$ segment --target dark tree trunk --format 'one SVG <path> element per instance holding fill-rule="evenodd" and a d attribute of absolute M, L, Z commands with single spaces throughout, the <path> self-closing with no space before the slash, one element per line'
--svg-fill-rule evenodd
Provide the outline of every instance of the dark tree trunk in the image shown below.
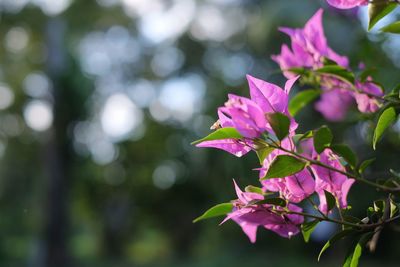
<path fill-rule="evenodd" d="M 45 257 L 44 262 L 46 267 L 64 267 L 69 266 L 69 256 L 67 247 L 68 225 L 68 173 L 70 169 L 68 137 L 66 133 L 69 122 L 65 117 L 63 106 L 63 97 L 67 93 L 61 78 L 64 74 L 66 62 L 66 58 L 64 44 L 64 37 L 66 28 L 64 22 L 59 19 L 50 19 L 46 27 L 47 49 L 48 54 L 47 63 L 48 73 L 53 84 L 53 101 L 54 121 L 46 147 L 46 159 L 45 164 L 47 168 L 48 176 L 48 193 L 45 213 L 48 217 L 45 226 Z"/>

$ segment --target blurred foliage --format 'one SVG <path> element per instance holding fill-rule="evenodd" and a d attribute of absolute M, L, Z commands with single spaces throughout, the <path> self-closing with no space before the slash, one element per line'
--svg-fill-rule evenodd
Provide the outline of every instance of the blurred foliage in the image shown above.
<path fill-rule="evenodd" d="M 14 1 L 1 0 L 0 82 L 12 90 L 13 102 L 0 111 L 0 266 L 182 266 L 317 266 L 316 257 L 326 231 L 333 231 L 328 226 L 318 231 L 321 235 L 305 246 L 299 236 L 287 241 L 265 231 L 261 232 L 256 245 L 250 244 L 238 226 L 230 223 L 218 228 L 219 219 L 193 224 L 192 220 L 209 207 L 234 197 L 231 179 L 235 177 L 240 185 L 257 183 L 257 174 L 251 170 L 257 167 L 257 158 L 252 155 L 240 160 L 220 151 L 197 149 L 190 146 L 190 142 L 206 134 L 216 117 L 215 110 L 225 101 L 227 92 L 247 95 L 246 73 L 281 84 L 285 82 L 268 56 L 279 52 L 281 44 L 289 40 L 277 28 L 281 25 L 299 28 L 325 1 L 302 0 L 260 1 L 229 0 L 223 1 L 163 1 L 131 0 L 65 1 L 65 8 L 50 12 L 45 9 L 53 1 L 42 1 L 41 8 L 27 1 Z M 361 61 L 378 69 L 375 77 L 389 89 L 399 82 L 398 70 L 393 63 L 398 59 L 389 57 L 391 40 L 387 35 L 367 34 L 353 11 L 343 13 L 329 8 L 325 14 L 325 30 L 332 47 L 341 54 L 350 55 L 352 64 Z M 144 118 L 120 138 L 109 137 L 103 119 L 106 102 L 117 94 L 126 96 Z M 370 145 L 373 123 L 354 112 L 346 122 L 329 125 L 334 131 L 336 142 L 347 142 L 363 160 L 374 156 Z M 396 126 L 378 148 L 372 171 L 384 176 L 380 171 L 398 166 L 399 130 Z M 396 266 L 398 233 L 384 233 L 375 256 L 363 258 L 362 266 Z M 356 185 L 350 198 L 354 213 L 361 216 L 367 201 L 380 194 L 362 185 Z M 325 121 L 309 106 L 296 116 L 303 131 L 322 125 Z M 44 122 L 47 112 L 29 114 L 27 108 L 32 101 L 41 101 L 51 107 L 53 116 L 51 128 L 39 129 L 34 124 Z M 347 248 L 343 246 L 327 254 L 320 265 L 337 267 Z M 39 73 L 42 80 L 27 79 L 31 73 Z M 42 94 L 43 78 L 51 84 Z M 141 81 L 149 91 L 136 89 Z M 173 91 L 184 82 L 184 91 Z M 164 86 L 172 80 L 172 92 Z M 140 104 L 149 94 L 148 104 Z"/>

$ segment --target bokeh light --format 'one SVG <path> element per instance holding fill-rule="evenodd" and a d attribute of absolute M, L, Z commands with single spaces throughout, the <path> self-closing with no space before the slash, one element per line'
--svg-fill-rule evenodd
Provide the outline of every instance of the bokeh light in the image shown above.
<path fill-rule="evenodd" d="M 101 121 L 102 127 L 105 133 L 110 137 L 115 140 L 120 140 L 124 138 L 129 135 L 132 131 L 142 123 L 143 119 L 143 115 L 141 111 L 126 95 L 120 94 L 116 94 L 109 97 L 106 102 L 104 106 L 103 110 L 101 114 Z"/>
<path fill-rule="evenodd" d="M 32 129 L 40 132 L 48 130 L 51 126 L 53 122 L 53 113 L 51 104 L 45 101 L 41 100 L 31 100 L 25 107 L 23 112 L 25 121 L 28 126 Z"/>

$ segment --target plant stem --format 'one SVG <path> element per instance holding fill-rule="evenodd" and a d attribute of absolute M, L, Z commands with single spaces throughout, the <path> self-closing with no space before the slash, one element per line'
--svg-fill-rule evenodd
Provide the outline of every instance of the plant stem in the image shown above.
<path fill-rule="evenodd" d="M 284 148 L 280 146 L 275 144 L 270 146 L 275 147 L 275 148 L 290 154 L 308 163 L 315 165 L 317 165 L 335 172 L 348 176 L 348 177 L 356 179 L 356 180 L 377 188 L 378 188 L 383 191 L 388 192 L 400 192 L 400 187 L 393 188 L 378 184 L 368 180 L 364 178 L 360 175 L 351 173 L 344 170 L 340 170 L 316 160 L 311 159 L 304 156 L 298 153 Z"/>
<path fill-rule="evenodd" d="M 344 221 L 344 220 L 343 216 L 342 211 L 339 205 L 335 206 L 337 207 L 338 213 L 341 220 Z M 342 225 L 342 230 L 344 230 L 344 225 Z"/>
<path fill-rule="evenodd" d="M 387 102 L 396 104 L 400 104 L 400 100 L 387 98 L 385 96 L 381 96 L 366 92 L 358 88 L 352 83 L 348 81 L 344 80 L 341 79 L 342 82 L 347 84 L 351 87 L 350 88 L 334 85 L 335 90 L 336 89 L 341 89 L 355 92 L 369 96 L 369 97 L 377 99 L 383 102 Z M 310 71 L 313 75 L 322 77 L 323 76 L 330 76 L 336 78 L 337 78 L 337 76 L 333 74 L 327 73 L 319 73 L 315 70 L 311 69 L 306 69 L 304 70 Z M 390 2 L 399 3 L 400 5 L 400 0 L 390 0 L 392 1 L 387 1 Z M 313 85 L 315 84 L 308 83 L 307 84 Z M 290 71 L 290 69 L 289 69 L 285 71 Z"/>
<path fill-rule="evenodd" d="M 307 199 L 316 211 L 321 214 L 322 217 L 330 219 L 328 217 L 328 216 L 321 211 L 311 198 L 311 197 L 310 195 Z"/>
<path fill-rule="evenodd" d="M 365 230 L 368 229 L 372 229 L 383 225 L 394 221 L 400 218 L 400 215 L 391 218 L 377 223 L 369 224 L 358 224 L 347 222 L 342 220 L 338 220 L 327 217 L 327 218 L 302 212 L 290 211 L 285 211 L 285 213 L 290 214 L 294 214 L 299 215 L 310 218 L 317 219 L 317 220 L 330 222 L 341 225 L 346 226 L 357 228 L 360 228 Z"/>

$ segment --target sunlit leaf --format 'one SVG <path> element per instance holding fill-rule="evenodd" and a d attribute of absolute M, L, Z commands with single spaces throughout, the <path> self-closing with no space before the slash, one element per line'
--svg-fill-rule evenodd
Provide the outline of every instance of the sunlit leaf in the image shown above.
<path fill-rule="evenodd" d="M 352 235 L 356 233 L 356 231 L 352 229 L 346 229 L 337 233 L 331 238 L 327 241 L 321 250 L 318 256 L 318 261 L 319 261 L 323 253 L 331 246 L 338 241 L 350 235 Z"/>
<path fill-rule="evenodd" d="M 400 21 L 396 21 L 396 22 L 390 24 L 380 29 L 381 31 L 391 33 L 400 34 Z"/>
<path fill-rule="evenodd" d="M 390 218 L 392 218 L 398 214 L 399 212 L 399 205 L 396 203 L 392 201 L 394 200 L 390 200 Z"/>
<path fill-rule="evenodd" d="M 336 205 L 336 200 L 335 196 L 331 195 L 333 194 L 329 192 L 325 190 L 324 190 L 326 201 L 327 201 L 327 205 L 328 211 L 332 210 Z"/>
<path fill-rule="evenodd" d="M 266 115 L 267 119 L 273 130 L 276 136 L 279 140 L 282 140 L 288 135 L 289 131 L 290 123 L 290 119 L 285 115 L 281 113 L 277 112 L 275 113 L 269 113 Z"/>
<path fill-rule="evenodd" d="M 396 8 L 397 4 L 395 3 L 389 3 L 381 1 L 380 2 L 376 1 L 374 2 L 376 3 L 370 3 L 368 6 L 369 17 L 369 21 L 368 30 L 370 30 L 374 27 L 377 22 L 390 13 Z"/>
<path fill-rule="evenodd" d="M 384 200 L 377 200 L 373 202 L 374 211 L 379 215 L 377 216 L 382 216 L 384 213 L 386 205 L 386 201 Z"/>
<path fill-rule="evenodd" d="M 381 114 L 378 120 L 378 122 L 374 132 L 373 141 L 373 148 L 376 149 L 376 145 L 378 141 L 379 141 L 383 134 L 392 123 L 395 122 L 397 116 L 396 113 L 395 109 L 393 107 L 389 107 Z"/>
<path fill-rule="evenodd" d="M 293 116 L 294 116 L 304 107 L 319 96 L 321 92 L 320 90 L 310 89 L 311 90 L 306 90 L 302 91 L 296 95 L 290 100 L 288 110 L 289 108 L 289 113 Z"/>
<path fill-rule="evenodd" d="M 317 73 L 324 74 L 328 74 L 340 79 L 346 82 L 348 82 L 352 84 L 354 84 L 355 78 L 354 74 L 343 67 L 338 65 L 328 65 L 316 70 Z"/>
<path fill-rule="evenodd" d="M 314 147 L 318 154 L 322 153 L 324 149 L 330 147 L 333 137 L 332 133 L 328 127 L 324 126 L 314 132 Z"/>
<path fill-rule="evenodd" d="M 225 127 L 227 128 L 222 128 L 218 129 L 207 136 L 203 138 L 193 142 L 190 144 L 195 145 L 205 141 L 209 141 L 227 139 L 239 139 L 244 137 L 234 128 L 230 127 Z"/>
<path fill-rule="evenodd" d="M 312 233 L 313 232 L 320 221 L 316 219 L 317 220 L 311 220 L 313 221 L 306 222 L 301 225 L 301 229 L 303 236 L 304 239 L 306 243 L 308 242 Z"/>
<path fill-rule="evenodd" d="M 368 166 L 372 164 L 375 160 L 375 158 L 371 158 L 373 159 L 369 159 L 362 162 L 359 167 L 359 173 L 363 173 Z"/>
<path fill-rule="evenodd" d="M 368 233 L 363 234 L 355 246 L 353 250 L 352 248 L 347 255 L 347 256 L 343 265 L 343 267 L 357 267 L 359 262 L 359 259 L 361 256 L 363 249 L 374 233 L 370 232 Z"/>
<path fill-rule="evenodd" d="M 257 149 L 256 152 L 258 158 L 260 163 L 260 165 L 262 165 L 266 157 L 275 150 L 275 148 L 269 147 L 262 147 L 264 148 Z"/>
<path fill-rule="evenodd" d="M 302 134 L 297 134 L 292 137 L 292 139 L 297 145 L 300 141 L 311 138 L 313 137 L 313 131 L 307 131 L 306 133 Z"/>
<path fill-rule="evenodd" d="M 195 223 L 202 220 L 220 216 L 223 216 L 231 212 L 233 208 L 233 204 L 231 203 L 223 203 L 215 206 L 206 211 L 204 214 L 192 221 Z"/>
<path fill-rule="evenodd" d="M 262 189 L 262 188 L 250 185 L 249 185 L 247 186 L 246 186 L 245 190 L 246 192 L 250 192 L 255 193 L 262 194 L 264 193 Z"/>
<path fill-rule="evenodd" d="M 306 163 L 292 156 L 286 155 L 278 155 L 271 164 L 265 177 L 260 180 L 263 180 L 273 178 L 283 178 L 294 174 L 299 172 L 305 168 L 306 164 Z"/>
<path fill-rule="evenodd" d="M 355 153 L 352 151 L 350 147 L 344 144 L 335 144 L 330 147 L 333 151 L 344 159 L 350 166 L 355 167 L 357 163 L 357 159 Z"/>

